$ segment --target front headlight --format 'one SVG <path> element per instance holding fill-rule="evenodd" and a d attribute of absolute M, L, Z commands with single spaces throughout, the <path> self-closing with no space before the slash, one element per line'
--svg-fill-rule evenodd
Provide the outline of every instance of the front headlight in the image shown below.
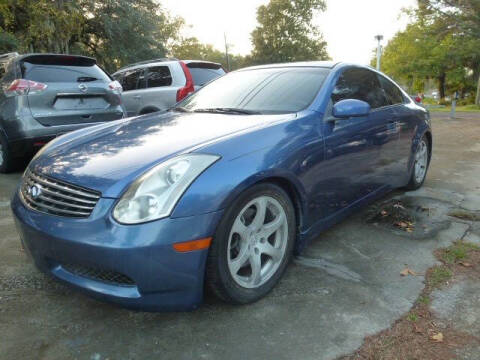
<path fill-rule="evenodd" d="M 113 214 L 114 219 L 121 223 L 128 224 L 136 224 L 154 220 L 169 216 L 177 202 L 191 183 L 205 170 L 220 158 L 219 156 L 202 154 L 188 154 L 173 158 L 155 167 L 133 182 L 117 204 L 114 209 Z"/>

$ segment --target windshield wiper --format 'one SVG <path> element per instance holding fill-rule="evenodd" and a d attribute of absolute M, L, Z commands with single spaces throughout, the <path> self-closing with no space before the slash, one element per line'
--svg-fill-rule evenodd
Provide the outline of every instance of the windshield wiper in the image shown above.
<path fill-rule="evenodd" d="M 83 77 L 79 77 L 77 78 L 77 82 L 88 82 L 100 80 L 94 77 L 85 76 Z"/>
<path fill-rule="evenodd" d="M 185 112 L 191 112 L 191 111 L 184 107 L 174 107 L 167 110 L 170 111 Z"/>
<path fill-rule="evenodd" d="M 261 112 L 257 111 L 248 110 L 244 109 L 234 108 L 219 107 L 217 108 L 213 108 L 197 109 L 193 111 L 195 112 L 199 112 L 199 113 L 203 112 L 208 113 L 212 113 L 231 114 L 237 114 L 250 115 L 261 114 Z"/>

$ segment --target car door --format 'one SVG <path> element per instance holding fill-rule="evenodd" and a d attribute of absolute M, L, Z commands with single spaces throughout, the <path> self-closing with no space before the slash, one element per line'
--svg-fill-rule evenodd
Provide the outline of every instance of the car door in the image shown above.
<path fill-rule="evenodd" d="M 386 134 L 389 126 L 383 109 L 386 105 L 384 96 L 375 73 L 367 69 L 354 67 L 346 69 L 339 77 L 331 95 L 330 104 L 326 112 L 323 123 L 323 131 L 325 151 L 325 158 L 322 166 L 318 168 L 317 177 L 319 181 L 314 192 L 315 206 L 318 210 L 316 215 L 318 220 L 329 216 L 348 207 L 363 198 L 385 186 L 377 168 L 380 148 L 391 141 Z M 338 102 L 347 99 L 356 99 L 368 102 L 371 107 L 371 112 L 366 116 L 347 119 L 337 119 L 332 116 L 333 106 Z"/>
<path fill-rule="evenodd" d="M 142 92 L 143 110 L 148 111 L 165 110 L 175 105 L 177 89 L 172 87 L 173 80 L 171 71 L 168 65 L 157 65 L 146 68 L 145 76 L 146 80 L 146 89 Z"/>
<path fill-rule="evenodd" d="M 138 69 L 128 70 L 124 72 L 119 80 L 122 86 L 123 90 L 122 97 L 128 116 L 133 116 L 138 115 L 139 111 L 143 108 L 142 92 L 146 86 L 145 81 L 144 68 Z"/>
<path fill-rule="evenodd" d="M 392 106 L 393 115 L 395 119 L 395 130 L 398 132 L 394 135 L 398 137 L 397 145 L 393 154 L 394 164 L 389 170 L 391 177 L 391 181 L 392 187 L 403 186 L 408 179 L 408 164 L 410 156 L 413 137 L 415 129 L 414 112 L 409 105 L 412 102 L 402 92 L 398 86 L 385 77 L 379 74 L 379 80 Z"/>

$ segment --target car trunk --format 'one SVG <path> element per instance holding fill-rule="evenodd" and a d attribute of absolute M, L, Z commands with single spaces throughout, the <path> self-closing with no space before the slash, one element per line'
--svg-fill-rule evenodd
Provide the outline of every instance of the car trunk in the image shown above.
<path fill-rule="evenodd" d="M 45 90 L 38 92 L 29 92 L 28 97 L 29 106 L 33 117 L 44 126 L 51 126 L 101 122 L 121 118 L 123 114 L 118 106 L 121 100 L 119 94 L 109 88 L 110 78 L 95 63 L 94 59 L 80 57 L 48 55 L 36 55 L 22 60 L 22 74 L 25 79 L 42 83 L 47 85 Z"/>

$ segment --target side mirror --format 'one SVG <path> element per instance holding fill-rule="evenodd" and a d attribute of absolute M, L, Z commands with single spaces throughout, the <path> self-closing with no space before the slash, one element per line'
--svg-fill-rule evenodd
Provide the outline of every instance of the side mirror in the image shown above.
<path fill-rule="evenodd" d="M 353 99 L 346 99 L 336 103 L 333 108 L 333 117 L 341 119 L 345 119 L 353 117 L 359 117 L 368 115 L 371 109 L 370 105 L 364 101 Z"/>

